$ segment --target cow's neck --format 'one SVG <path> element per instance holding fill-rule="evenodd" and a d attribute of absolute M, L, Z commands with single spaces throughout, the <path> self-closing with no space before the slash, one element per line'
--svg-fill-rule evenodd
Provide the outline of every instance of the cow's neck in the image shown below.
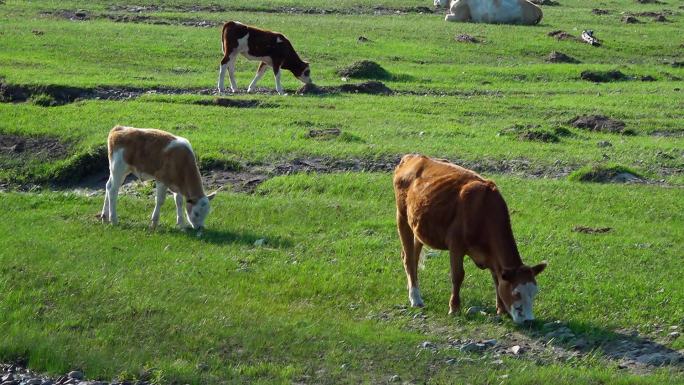
<path fill-rule="evenodd" d="M 489 266 L 496 274 L 500 278 L 503 271 L 505 270 L 516 269 L 523 265 L 509 222 L 504 224 L 496 231 L 490 232 L 491 235 L 489 241 L 491 255 L 492 259 Z"/>
<path fill-rule="evenodd" d="M 295 55 L 291 55 L 286 57 L 281 67 L 292 72 L 297 76 L 301 75 L 301 70 L 304 64 L 300 58 Z"/>

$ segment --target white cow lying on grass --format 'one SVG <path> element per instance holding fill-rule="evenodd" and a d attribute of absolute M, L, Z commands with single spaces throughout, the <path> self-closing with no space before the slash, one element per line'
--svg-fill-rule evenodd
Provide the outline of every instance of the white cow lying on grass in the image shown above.
<path fill-rule="evenodd" d="M 534 25 L 539 23 L 543 16 L 542 10 L 537 6 L 526 0 L 452 0 L 449 4 L 449 0 L 434 0 L 435 6 L 449 7 L 445 20 L 450 21 L 502 24 L 511 24 Z"/>
<path fill-rule="evenodd" d="M 177 225 L 184 228 L 183 199 L 187 202 L 186 215 L 193 229 L 201 230 L 210 208 L 210 202 L 216 193 L 205 195 L 202 185 L 202 181 L 190 143 L 185 139 L 161 130 L 116 126 L 110 132 L 108 138 L 108 151 L 110 175 L 106 185 L 105 201 L 100 216 L 103 221 L 109 221 L 113 224 L 117 224 L 116 203 L 119 189 L 127 175 L 132 173 L 142 179 L 156 179 L 156 203 L 151 219 L 151 228 L 155 228 L 159 223 L 160 209 L 164 202 L 168 187 L 174 194 L 177 212 Z"/>

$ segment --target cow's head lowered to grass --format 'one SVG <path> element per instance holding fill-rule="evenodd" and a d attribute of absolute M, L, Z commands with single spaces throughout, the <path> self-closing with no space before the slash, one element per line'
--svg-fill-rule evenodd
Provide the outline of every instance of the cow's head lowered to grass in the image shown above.
<path fill-rule="evenodd" d="M 543 271 L 547 264 L 543 262 L 534 266 L 530 267 L 526 265 L 519 266 L 518 268 L 505 270 L 501 273 L 501 279 L 498 279 L 497 294 L 506 309 L 496 309 L 500 313 L 504 311 L 508 312 L 516 324 L 521 324 L 525 322 L 534 320 L 533 309 L 533 302 L 538 290 L 535 276 Z"/>
<path fill-rule="evenodd" d="M 210 210 L 210 201 L 216 196 L 216 191 L 207 196 L 202 197 L 196 201 L 190 200 L 192 199 L 187 200 L 186 210 L 187 218 L 192 227 L 199 230 L 203 229 L 205 220 Z"/>

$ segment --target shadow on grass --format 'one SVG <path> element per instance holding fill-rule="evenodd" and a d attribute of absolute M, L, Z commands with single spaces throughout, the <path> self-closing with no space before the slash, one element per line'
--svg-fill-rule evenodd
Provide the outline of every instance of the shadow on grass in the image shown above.
<path fill-rule="evenodd" d="M 636 331 L 624 330 L 611 330 L 590 323 L 574 322 L 566 322 L 559 320 L 548 320 L 538 319 L 533 323 L 518 328 L 519 332 L 528 337 L 529 341 L 518 341 L 523 348 L 532 352 L 550 348 L 561 358 L 570 358 L 578 355 L 597 354 L 601 357 L 617 364 L 619 368 L 640 371 L 649 370 L 658 367 L 668 367 L 684 372 L 684 354 L 648 337 L 639 335 Z"/>
<path fill-rule="evenodd" d="M 265 234 L 258 234 L 250 232 L 236 232 L 225 230 L 209 228 L 204 228 L 200 236 L 195 229 L 175 230 L 176 235 L 189 239 L 216 244 L 236 244 L 251 245 L 256 247 L 279 248 L 288 248 L 292 246 L 292 241 L 276 236 L 269 236 Z"/>

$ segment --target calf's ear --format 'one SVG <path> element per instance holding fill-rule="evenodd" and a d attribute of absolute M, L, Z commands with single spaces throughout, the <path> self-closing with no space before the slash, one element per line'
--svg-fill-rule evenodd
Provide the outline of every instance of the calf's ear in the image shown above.
<path fill-rule="evenodd" d="M 542 272 L 547 266 L 547 262 L 546 261 L 542 261 L 542 262 L 532 267 L 532 270 L 535 276 Z"/>

